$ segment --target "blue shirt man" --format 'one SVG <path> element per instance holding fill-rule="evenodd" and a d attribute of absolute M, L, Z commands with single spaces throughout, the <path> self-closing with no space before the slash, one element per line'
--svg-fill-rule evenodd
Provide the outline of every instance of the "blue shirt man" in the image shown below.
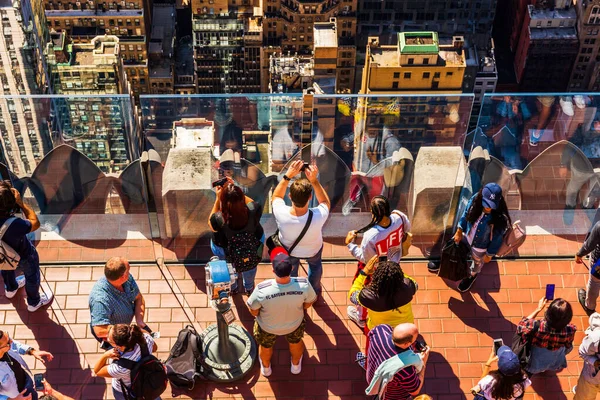
<path fill-rule="evenodd" d="M 130 324 L 134 318 L 136 323 L 144 329 L 150 330 L 144 322 L 145 308 L 145 302 L 134 279 L 129 273 L 130 265 L 124 257 L 113 257 L 107 261 L 104 271 L 105 276 L 100 278 L 93 287 L 90 293 L 89 300 L 91 319 L 91 327 L 94 337 L 105 346 L 103 340 L 107 337 L 109 325 L 117 324 Z"/>

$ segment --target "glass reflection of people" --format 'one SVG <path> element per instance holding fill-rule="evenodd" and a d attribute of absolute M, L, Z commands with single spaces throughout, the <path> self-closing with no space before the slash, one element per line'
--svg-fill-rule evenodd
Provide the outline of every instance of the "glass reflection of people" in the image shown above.
<path fill-rule="evenodd" d="M 367 135 L 366 140 L 363 144 L 361 153 L 359 171 L 366 172 L 378 163 L 386 158 L 391 157 L 393 153 L 401 148 L 400 140 L 392 133 L 388 127 L 384 127 L 381 133 L 376 130 L 367 129 Z"/>
<path fill-rule="evenodd" d="M 496 112 L 494 117 L 495 121 L 494 127 L 498 128 L 498 132 L 491 132 L 494 136 L 494 143 L 498 154 L 493 154 L 501 159 L 509 169 L 522 169 L 522 165 L 520 157 L 520 149 L 525 121 L 531 119 L 531 114 L 526 104 L 522 99 L 510 96 L 503 96 L 497 105 Z"/>
<path fill-rule="evenodd" d="M 565 209 L 575 209 L 577 204 L 578 196 L 581 189 L 590 179 L 594 174 L 592 167 L 586 157 L 574 147 L 570 146 L 566 146 L 561 155 L 560 165 L 558 170 L 560 178 L 565 179 L 567 178 L 568 172 L 570 172 L 570 178 L 566 188 Z M 588 199 L 583 199 L 583 207 L 590 207 L 587 203 Z"/>
<path fill-rule="evenodd" d="M 537 104 L 539 112 L 538 121 L 535 128 L 530 133 L 530 137 L 529 141 L 531 146 L 537 146 L 550 120 L 554 103 L 556 99 L 554 96 L 537 96 L 538 103 Z"/>
<path fill-rule="evenodd" d="M 284 164 L 294 156 L 299 149 L 298 145 L 294 140 L 292 136 L 293 132 L 293 124 L 291 123 L 286 126 L 281 126 L 276 129 L 271 142 L 272 154 L 271 153 L 272 167 L 273 171 L 279 171 L 283 168 Z"/>
<path fill-rule="evenodd" d="M 222 155 L 227 149 L 229 149 L 235 152 L 242 152 L 242 129 L 233 123 L 229 123 L 224 129 L 223 135 L 220 141 L 220 151 Z"/>
<path fill-rule="evenodd" d="M 242 160 L 239 152 L 235 152 L 228 148 L 222 155 L 220 159 L 219 170 L 220 177 L 227 177 L 232 179 L 235 183 L 237 185 L 241 187 L 245 194 L 259 202 L 260 204 L 264 204 L 264 194 L 261 186 L 256 184 L 262 178 L 262 174 L 260 170 L 257 166 Z"/>

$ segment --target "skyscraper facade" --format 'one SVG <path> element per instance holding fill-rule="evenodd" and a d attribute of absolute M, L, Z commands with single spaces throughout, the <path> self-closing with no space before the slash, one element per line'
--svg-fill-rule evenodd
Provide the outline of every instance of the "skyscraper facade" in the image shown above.
<path fill-rule="evenodd" d="M 596 92 L 600 91 L 600 0 L 590 0 L 586 1 L 577 1 L 575 7 L 578 17 L 577 28 L 579 39 L 579 50 L 571 76 L 568 89 L 571 91 L 592 91 Z"/>
<path fill-rule="evenodd" d="M 112 35 L 119 38 L 120 48 L 120 56 L 123 61 L 123 67 L 130 83 L 133 94 L 147 93 L 149 88 L 148 69 L 148 53 L 147 32 L 151 19 L 151 4 L 144 0 L 125 0 L 121 1 L 89 0 L 85 1 L 71 0 L 44 0 L 45 13 L 50 32 L 65 32 L 76 43 L 85 43 L 99 35 Z"/>

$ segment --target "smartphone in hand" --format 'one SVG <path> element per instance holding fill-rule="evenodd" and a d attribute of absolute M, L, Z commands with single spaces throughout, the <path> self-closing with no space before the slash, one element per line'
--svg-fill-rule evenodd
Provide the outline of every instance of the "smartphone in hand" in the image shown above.
<path fill-rule="evenodd" d="M 554 298 L 555 288 L 555 284 L 547 284 L 546 287 L 546 291 L 545 298 L 550 301 L 555 299 Z"/>
<path fill-rule="evenodd" d="M 503 340 L 503 339 L 499 338 L 501 339 L 494 339 L 493 346 L 494 350 L 494 354 L 498 354 L 497 353 L 500 347 L 504 345 Z"/>
<path fill-rule="evenodd" d="M 38 391 L 42 391 L 44 390 L 44 386 L 43 381 L 44 381 L 44 377 L 42 373 L 39 373 L 34 375 L 34 382 L 35 390 Z"/>

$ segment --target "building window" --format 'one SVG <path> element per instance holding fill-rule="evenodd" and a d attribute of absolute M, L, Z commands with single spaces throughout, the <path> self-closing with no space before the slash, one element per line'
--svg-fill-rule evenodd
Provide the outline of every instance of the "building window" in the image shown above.
<path fill-rule="evenodd" d="M 423 75 L 423 79 L 427 79 L 430 78 L 430 72 L 424 72 Z"/>
<path fill-rule="evenodd" d="M 438 89 L 439 85 L 439 82 L 437 81 L 433 81 L 432 84 L 432 89 Z"/>
<path fill-rule="evenodd" d="M 426 57 L 423 61 L 424 66 L 425 65 L 428 65 L 429 63 L 429 59 L 427 58 Z"/>
<path fill-rule="evenodd" d="M 453 72 L 446 72 L 446 77 L 449 77 L 453 75 Z"/>
<path fill-rule="evenodd" d="M 435 72 L 434 74 L 434 78 L 440 78 L 440 72 Z"/>
<path fill-rule="evenodd" d="M 409 65 L 413 65 L 414 63 L 414 58 L 408 58 L 408 63 Z"/>
<path fill-rule="evenodd" d="M 396 79 L 398 79 L 400 76 L 400 72 L 394 72 L 393 74 L 393 78 Z"/>
<path fill-rule="evenodd" d="M 396 81 L 392 83 L 392 88 L 394 89 L 398 89 L 399 83 Z"/>
<path fill-rule="evenodd" d="M 411 73 L 409 72 L 405 72 L 404 75 L 404 79 L 411 79 Z"/>

